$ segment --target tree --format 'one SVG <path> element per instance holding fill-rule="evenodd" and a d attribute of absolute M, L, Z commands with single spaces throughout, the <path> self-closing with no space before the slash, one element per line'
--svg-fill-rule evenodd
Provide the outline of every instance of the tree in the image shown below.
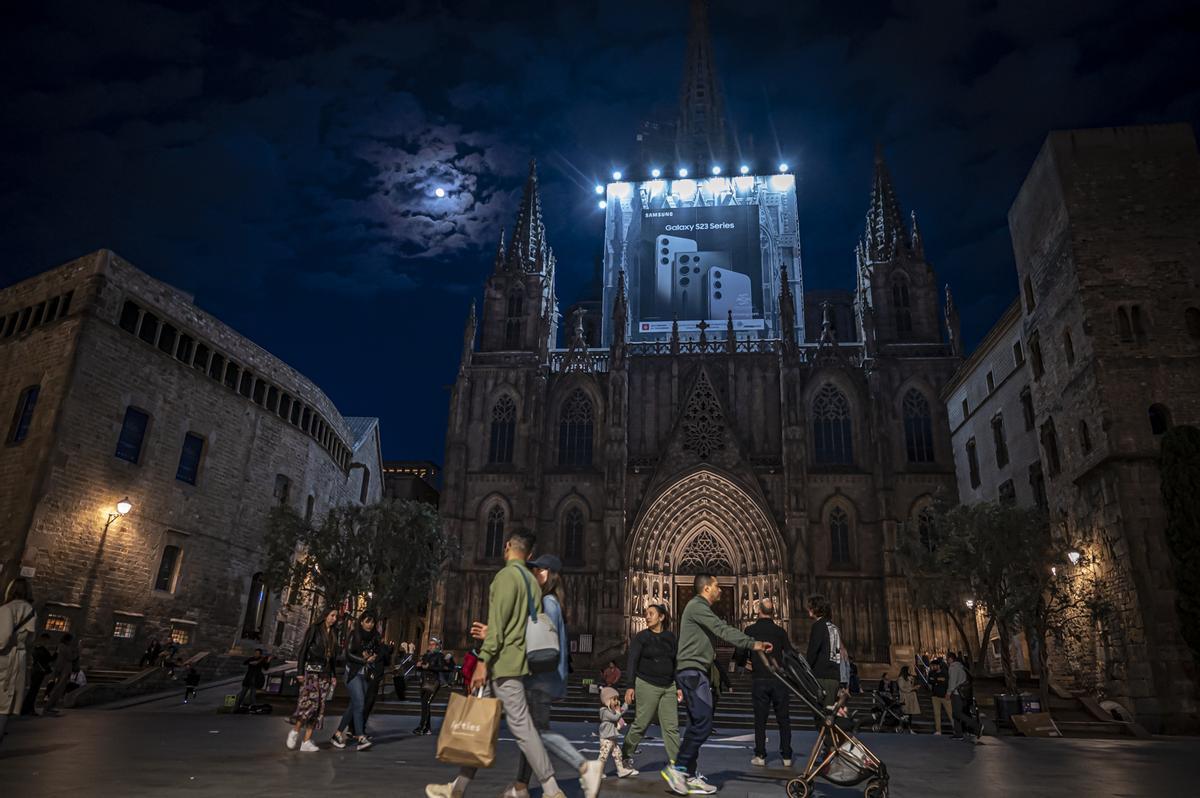
<path fill-rule="evenodd" d="M 315 524 L 306 521 L 290 507 L 282 506 L 272 510 L 266 535 L 267 561 L 266 579 L 273 585 L 285 585 L 300 596 L 305 604 L 326 606 L 366 598 L 381 613 L 416 609 L 428 599 L 440 568 L 451 553 L 451 545 L 442 530 L 437 510 L 424 502 L 397 500 L 366 506 L 349 505 L 333 508 Z"/>

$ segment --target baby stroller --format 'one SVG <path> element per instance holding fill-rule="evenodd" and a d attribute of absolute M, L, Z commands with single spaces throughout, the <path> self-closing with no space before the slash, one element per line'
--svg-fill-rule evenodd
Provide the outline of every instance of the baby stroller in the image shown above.
<path fill-rule="evenodd" d="M 903 714 L 901 703 L 889 694 L 877 690 L 872 692 L 873 705 L 870 711 L 872 719 L 872 731 L 878 732 L 889 728 L 897 733 L 904 731 L 911 731 L 911 725 L 907 716 Z"/>
<path fill-rule="evenodd" d="M 889 791 L 886 765 L 853 734 L 853 721 L 842 714 L 847 697 L 843 692 L 832 708 L 826 707 L 824 692 L 806 661 L 791 654 L 784 654 L 780 668 L 770 659 L 759 655 L 766 666 L 813 714 L 818 723 L 818 734 L 802 774 L 786 783 L 787 798 L 809 798 L 813 793 L 813 784 L 818 776 L 835 785 L 849 787 L 865 782 L 864 798 L 887 798 Z"/>

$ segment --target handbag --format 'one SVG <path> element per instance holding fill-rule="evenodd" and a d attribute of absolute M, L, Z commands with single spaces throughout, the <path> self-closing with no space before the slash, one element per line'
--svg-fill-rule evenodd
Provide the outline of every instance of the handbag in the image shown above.
<path fill-rule="evenodd" d="M 526 571 L 521 569 L 522 574 L 526 580 L 529 598 L 529 615 L 526 625 L 525 643 L 527 664 L 532 673 L 544 673 L 555 670 L 558 666 L 560 658 L 559 636 L 558 631 L 548 615 L 538 607 L 538 603 L 534 597 L 535 587 Z"/>
<path fill-rule="evenodd" d="M 436 752 L 437 759 L 443 763 L 471 767 L 490 767 L 496 759 L 496 746 L 501 716 L 501 702 L 494 698 L 484 698 L 482 687 L 476 695 L 463 695 L 451 692 L 438 738 Z"/>

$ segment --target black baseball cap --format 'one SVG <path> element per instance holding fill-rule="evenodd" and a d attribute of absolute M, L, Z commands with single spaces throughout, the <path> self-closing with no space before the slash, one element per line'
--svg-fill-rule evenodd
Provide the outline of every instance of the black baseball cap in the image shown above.
<path fill-rule="evenodd" d="M 544 554 L 526 563 L 529 568 L 536 568 L 549 571 L 555 573 L 561 573 L 562 569 L 562 562 L 558 557 L 548 554 Z"/>

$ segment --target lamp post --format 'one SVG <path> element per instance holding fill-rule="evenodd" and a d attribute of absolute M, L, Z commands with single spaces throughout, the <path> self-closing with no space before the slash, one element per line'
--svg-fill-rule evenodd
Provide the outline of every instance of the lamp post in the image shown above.
<path fill-rule="evenodd" d="M 127 496 L 116 503 L 115 512 L 109 512 L 106 523 L 104 527 L 105 533 L 112 523 L 128 514 L 132 509 L 132 505 Z"/>

